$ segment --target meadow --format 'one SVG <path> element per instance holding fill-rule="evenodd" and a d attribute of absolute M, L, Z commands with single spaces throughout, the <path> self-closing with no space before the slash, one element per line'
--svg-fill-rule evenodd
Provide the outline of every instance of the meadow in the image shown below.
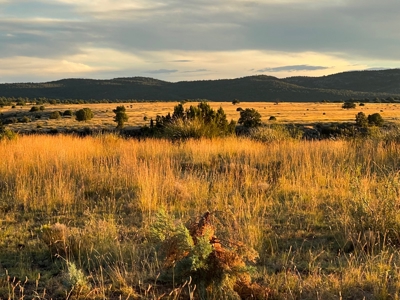
<path fill-rule="evenodd" d="M 162 281 L 160 275 L 163 271 L 163 263 L 157 254 L 160 250 L 151 238 L 151 228 L 162 210 L 176 224 L 209 212 L 218 237 L 224 247 L 230 247 L 228 241 L 242 242 L 247 247 L 256 251 L 258 259 L 251 263 L 251 280 L 268 290 L 265 299 L 398 299 L 400 294 L 400 241 L 399 188 L 400 149 L 397 144 L 374 140 L 305 141 L 289 139 L 277 142 L 263 143 L 244 138 L 201 139 L 178 142 L 150 139 L 144 140 L 124 139 L 114 135 L 103 135 L 87 137 L 42 135 L 38 136 L 20 136 L 14 140 L 0 142 L 0 273 L 0 299 L 236 299 L 223 286 L 219 294 L 209 288 L 201 298 L 199 283 L 190 281 Z"/>
<path fill-rule="evenodd" d="M 42 112 L 30 113 L 29 111 L 34 104 L 12 108 L 8 106 L 0 108 L 0 114 L 3 119 L 12 118 L 20 119 L 24 116 L 28 117 L 33 121 L 26 123 L 19 123 L 9 124 L 8 127 L 14 131 L 23 133 L 34 130 L 39 133 L 57 130 L 61 133 L 67 129 L 78 130 L 84 128 L 89 128 L 99 131 L 103 129 L 112 130 L 116 127 L 116 123 L 112 121 L 115 114 L 111 111 L 120 105 L 124 105 L 129 119 L 124 126 L 130 128 L 149 124 L 151 118 L 155 119 L 157 115 L 164 115 L 172 111 L 179 102 L 145 102 L 141 103 L 125 103 L 117 104 L 113 103 L 89 104 L 65 104 L 45 105 L 45 110 Z M 210 106 L 215 109 L 222 107 L 226 114 L 228 119 L 238 120 L 240 116 L 240 112 L 236 111 L 239 107 L 243 109 L 250 108 L 254 108 L 261 114 L 263 122 L 268 123 L 271 116 L 277 118 L 275 123 L 286 124 L 294 123 L 308 125 L 313 125 L 317 123 L 344 122 L 355 122 L 355 115 L 359 112 L 363 112 L 367 115 L 375 113 L 380 113 L 386 122 L 399 123 L 400 109 L 400 104 L 396 103 L 368 103 L 363 106 L 358 106 L 354 109 L 342 109 L 342 103 L 296 103 L 282 102 L 278 104 L 271 102 L 244 102 L 234 105 L 229 102 L 209 102 Z M 71 117 L 54 120 L 47 118 L 50 113 L 56 111 L 64 112 L 66 110 L 76 111 L 85 107 L 90 108 L 94 113 L 94 118 L 86 122 L 77 122 L 74 117 Z M 194 102 L 189 102 L 185 104 L 185 109 L 191 105 L 198 105 Z M 36 119 L 34 116 L 38 114 L 44 114 L 44 118 Z"/>
<path fill-rule="evenodd" d="M 0 299 L 398 299 L 400 294 L 400 215 L 398 211 L 400 204 L 400 154 L 398 130 L 369 128 L 369 136 L 307 141 L 279 126 L 263 128 L 247 136 L 173 141 L 151 138 L 139 140 L 120 137 L 113 121 L 115 104 L 88 104 L 82 105 L 57 104 L 46 106 L 44 113 L 91 107 L 95 117 L 87 122 L 78 122 L 73 117 L 60 119 L 32 118 L 32 122 L 7 124 L 8 128 L 20 133 L 15 139 L 0 141 Z M 368 114 L 379 112 L 387 123 L 397 124 L 399 104 L 368 103 L 355 109 L 343 109 L 341 103 L 210 103 L 213 108 L 223 107 L 229 119 L 238 120 L 238 108 L 255 108 L 261 113 L 263 122 L 268 124 L 270 116 L 276 116 L 278 124 L 300 124 L 311 126 L 321 123 L 345 122 L 353 123 L 357 112 Z M 171 112 L 176 103 L 125 103 L 129 117 L 126 127 L 131 128 L 147 124 L 150 118 Z M 84 137 L 62 134 L 63 130 L 74 128 L 78 130 L 87 127 L 94 129 L 109 129 L 110 133 L 99 133 Z M 31 105 L 13 108 L 1 108 L 2 118 L 28 116 Z M 39 133 L 57 129 L 58 135 L 23 135 L 34 130 Z"/>

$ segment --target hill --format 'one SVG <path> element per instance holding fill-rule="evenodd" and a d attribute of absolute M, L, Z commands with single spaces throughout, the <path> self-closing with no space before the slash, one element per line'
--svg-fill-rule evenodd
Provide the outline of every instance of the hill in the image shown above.
<path fill-rule="evenodd" d="M 185 81 L 174 83 L 143 77 L 118 78 L 107 80 L 81 79 L 66 79 L 43 83 L 24 83 L 0 84 L 0 97 L 12 97 L 60 99 L 62 101 L 68 99 L 79 99 L 89 101 L 100 101 L 104 99 L 113 101 L 120 100 L 161 100 L 166 101 L 190 99 L 206 99 L 212 101 L 231 101 L 236 98 L 242 101 L 278 101 L 303 102 L 328 100 L 333 101 L 346 100 L 351 98 L 360 99 L 389 98 L 400 99 L 400 70 L 347 72 L 321 77 L 293 77 L 282 79 L 270 76 L 261 75 L 232 79 L 192 81 Z"/>

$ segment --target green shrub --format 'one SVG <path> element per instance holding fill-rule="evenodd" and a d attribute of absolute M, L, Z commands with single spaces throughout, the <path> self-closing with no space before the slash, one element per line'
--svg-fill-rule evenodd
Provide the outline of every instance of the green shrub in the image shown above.
<path fill-rule="evenodd" d="M 356 103 L 348 101 L 346 102 L 344 102 L 342 106 L 343 109 L 352 109 L 356 108 Z"/>
<path fill-rule="evenodd" d="M 204 102 L 200 102 L 197 106 L 190 106 L 186 111 L 181 103 L 175 106 L 172 117 L 170 113 L 164 116 L 157 116 L 155 122 L 151 120 L 150 126 L 156 134 L 162 137 L 166 137 L 176 139 L 192 138 L 225 136 L 234 134 L 236 125 L 236 123 L 232 119 L 229 123 L 225 113 L 221 106 L 217 111 L 216 111 L 210 107 L 208 103 Z"/>
<path fill-rule="evenodd" d="M 0 126 L 0 141 L 3 140 L 12 140 L 16 138 L 17 136 L 18 135 L 14 132 L 10 130 L 5 128 L 1 123 Z"/>
<path fill-rule="evenodd" d="M 368 124 L 372 126 L 377 126 L 379 127 L 383 125 L 384 121 L 382 117 L 379 113 L 375 113 L 373 114 L 368 116 Z"/>
<path fill-rule="evenodd" d="M 61 115 L 59 111 L 55 111 L 51 113 L 49 117 L 51 119 L 60 119 L 61 117 Z"/>
<path fill-rule="evenodd" d="M 356 125 L 362 127 L 367 127 L 369 122 L 368 123 L 368 119 L 367 117 L 363 112 L 359 112 L 356 116 Z"/>
<path fill-rule="evenodd" d="M 30 110 L 30 112 L 35 112 L 39 111 L 39 107 L 35 106 L 32 106 Z"/>
<path fill-rule="evenodd" d="M 31 122 L 31 119 L 29 117 L 25 116 L 20 119 L 20 123 L 27 123 Z"/>
<path fill-rule="evenodd" d="M 126 110 L 124 106 L 117 106 L 117 108 L 112 111 L 115 113 L 114 122 L 118 123 L 117 124 L 117 128 L 121 129 L 123 127 L 124 123 L 128 121 L 128 115 L 126 114 Z"/>
<path fill-rule="evenodd" d="M 238 123 L 246 127 L 251 128 L 257 127 L 261 125 L 262 124 L 261 119 L 261 114 L 256 110 L 252 108 L 248 108 L 240 112 L 240 117 L 238 121 Z"/>
<path fill-rule="evenodd" d="M 90 120 L 95 116 L 90 108 L 84 108 L 79 110 L 76 113 L 76 120 L 79 121 L 86 121 Z"/>
<path fill-rule="evenodd" d="M 73 115 L 73 111 L 71 110 L 66 110 L 63 112 L 63 116 L 72 116 Z"/>
<path fill-rule="evenodd" d="M 275 116 L 270 116 L 269 121 L 276 121 L 277 120 Z"/>

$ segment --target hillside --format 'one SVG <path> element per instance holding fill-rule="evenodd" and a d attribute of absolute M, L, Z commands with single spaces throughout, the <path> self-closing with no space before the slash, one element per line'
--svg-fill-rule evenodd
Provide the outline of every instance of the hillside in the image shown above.
<path fill-rule="evenodd" d="M 107 80 L 81 79 L 66 79 L 43 83 L 26 83 L 0 84 L 0 97 L 8 97 L 45 98 L 65 100 L 65 99 L 100 100 L 106 99 L 111 100 L 160 100 L 207 99 L 211 101 L 231 101 L 236 98 L 242 101 L 279 101 L 302 102 L 327 100 L 332 101 L 346 100 L 350 98 L 363 99 L 385 98 L 389 97 L 400 98 L 400 70 L 347 72 L 321 77 L 293 77 L 282 79 L 270 76 L 262 75 L 231 79 L 194 81 L 185 81 L 174 83 L 143 77 L 119 78 Z"/>
<path fill-rule="evenodd" d="M 282 79 L 288 83 L 310 88 L 326 89 L 349 90 L 364 92 L 368 92 L 381 93 L 379 92 L 398 94 L 400 93 L 400 69 L 389 69 L 391 70 L 368 71 L 356 71 L 340 73 L 321 77 L 293 77 Z"/>

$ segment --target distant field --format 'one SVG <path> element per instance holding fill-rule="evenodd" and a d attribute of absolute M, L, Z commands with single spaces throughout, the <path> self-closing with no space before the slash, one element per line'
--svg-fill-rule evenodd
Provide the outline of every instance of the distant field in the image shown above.
<path fill-rule="evenodd" d="M 319 122 L 354 122 L 356 114 L 361 111 L 367 115 L 375 113 L 380 113 L 385 121 L 395 122 L 399 122 L 400 114 L 400 104 L 386 103 L 379 103 L 365 104 L 365 106 L 358 106 L 354 109 L 342 109 L 342 103 L 282 103 L 276 104 L 272 102 L 245 102 L 235 105 L 229 102 L 210 102 L 211 107 L 216 108 L 223 107 L 229 119 L 238 120 L 240 115 L 236 108 L 253 108 L 257 110 L 261 113 L 263 122 L 268 122 L 269 117 L 274 115 L 279 123 L 298 123 L 309 124 Z M 141 126 L 149 123 L 150 119 L 173 111 L 174 106 L 179 102 L 144 102 L 146 103 L 104 104 L 69 104 L 47 105 L 42 113 L 45 116 L 51 112 L 57 110 L 62 112 L 68 109 L 75 111 L 84 107 L 91 108 L 95 116 L 90 122 L 78 122 L 73 118 L 65 118 L 58 120 L 50 120 L 45 117 L 37 120 L 33 116 L 38 113 L 30 113 L 29 111 L 32 105 L 28 105 L 14 108 L 6 107 L 0 109 L 3 120 L 11 117 L 22 118 L 24 115 L 32 117 L 32 122 L 28 123 L 17 123 L 8 125 L 11 129 L 22 132 L 26 130 L 36 129 L 41 130 L 52 129 L 89 127 L 95 129 L 106 128 L 111 129 L 117 126 L 113 120 L 114 114 L 112 111 L 117 105 L 123 105 L 127 108 L 127 112 L 129 119 L 125 126 Z M 197 103 L 190 102 L 185 104 L 185 108 L 191 105 L 197 105 Z"/>

